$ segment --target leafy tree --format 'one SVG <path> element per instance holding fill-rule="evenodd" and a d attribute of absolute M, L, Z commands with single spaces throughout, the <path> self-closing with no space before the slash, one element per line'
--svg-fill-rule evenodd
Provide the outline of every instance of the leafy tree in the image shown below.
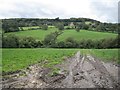
<path fill-rule="evenodd" d="M 20 40 L 20 42 L 19 47 L 26 48 L 32 48 L 37 47 L 37 43 L 35 39 L 31 37 L 26 37 Z"/>
<path fill-rule="evenodd" d="M 7 48 L 15 48 L 19 47 L 19 38 L 16 36 L 11 34 L 7 36 L 3 36 L 2 39 L 2 47 Z"/>
<path fill-rule="evenodd" d="M 80 27 L 76 27 L 75 31 L 76 30 L 78 33 L 80 31 Z"/>
<path fill-rule="evenodd" d="M 6 20 L 6 19 L 2 21 L 2 28 L 4 31 L 5 32 L 12 32 L 19 31 L 18 24 L 19 23 L 15 20 L 8 20 L 10 19 Z"/>
<path fill-rule="evenodd" d="M 61 41 L 57 43 L 58 48 L 65 48 L 65 42 L 63 41 Z"/>
<path fill-rule="evenodd" d="M 78 33 L 80 30 L 81 28 L 82 30 L 82 24 L 80 24 L 76 23 L 75 25 L 75 29 Z"/>
<path fill-rule="evenodd" d="M 89 26 L 85 24 L 84 23 L 82 29 L 88 30 L 89 28 Z"/>
<path fill-rule="evenodd" d="M 41 41 L 37 41 L 37 45 L 36 45 L 38 48 L 43 47 L 43 42 Z"/>
<path fill-rule="evenodd" d="M 64 32 L 58 31 L 56 31 L 46 36 L 44 40 L 44 45 L 50 46 L 55 44 L 56 42 L 57 37 L 63 33 Z"/>
<path fill-rule="evenodd" d="M 96 31 L 106 31 L 106 29 L 104 25 L 105 24 L 100 24 L 96 27 Z"/>
<path fill-rule="evenodd" d="M 57 26 L 58 29 L 60 30 L 64 30 L 64 25 L 62 23 L 58 23 Z"/>
<path fill-rule="evenodd" d="M 65 47 L 67 48 L 71 48 L 79 46 L 78 45 L 77 41 L 76 41 L 71 37 L 70 37 L 66 39 L 65 42 Z"/>
<path fill-rule="evenodd" d="M 42 29 L 45 30 L 49 29 L 48 28 L 48 25 L 42 25 Z"/>
<path fill-rule="evenodd" d="M 58 16 L 57 18 L 54 19 L 57 21 L 59 21 L 60 20 Z"/>

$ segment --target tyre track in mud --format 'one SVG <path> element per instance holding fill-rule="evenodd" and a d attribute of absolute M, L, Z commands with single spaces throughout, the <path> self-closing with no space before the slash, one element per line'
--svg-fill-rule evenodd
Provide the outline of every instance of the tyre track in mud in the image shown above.
<path fill-rule="evenodd" d="M 95 68 L 95 69 L 101 73 L 101 76 L 103 76 L 103 78 L 106 84 L 105 83 L 103 87 L 107 88 L 111 87 L 112 88 L 116 87 L 116 83 L 117 83 L 115 80 L 110 74 L 105 67 L 102 62 L 99 61 L 101 60 L 96 59 L 93 57 L 89 55 L 87 55 L 87 59 Z"/>
<path fill-rule="evenodd" d="M 83 56 L 79 54 L 81 53 L 79 52 L 78 51 L 74 58 L 70 59 L 72 60 L 72 62 L 69 67 L 69 73 L 65 80 L 63 80 L 63 82 L 66 88 L 77 88 L 75 87 L 81 88 L 79 87 L 83 88 L 87 88 L 85 87 L 92 88 L 100 88 L 98 87 L 105 88 L 115 88 L 119 86 L 117 82 L 117 79 L 116 81 L 112 75 L 111 75 L 103 64 L 102 61 L 99 60 L 90 55 Z M 91 73 L 94 72 L 94 75 L 90 75 L 90 73 Z M 83 67 L 88 67 L 87 69 Z M 84 64 L 87 63 L 87 66 Z M 76 82 L 77 81 L 79 82 Z"/>

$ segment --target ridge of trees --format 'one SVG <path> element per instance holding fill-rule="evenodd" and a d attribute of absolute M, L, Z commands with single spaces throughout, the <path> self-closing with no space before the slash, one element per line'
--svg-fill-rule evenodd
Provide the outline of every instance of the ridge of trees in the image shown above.
<path fill-rule="evenodd" d="M 47 25 L 57 26 L 56 25 L 56 24 L 60 26 L 57 28 L 62 29 L 64 29 L 63 26 L 69 26 L 70 23 L 73 22 L 75 26 L 76 29 L 80 29 L 91 30 L 105 32 L 120 33 L 120 29 L 119 31 L 120 25 L 116 23 L 112 24 L 114 23 L 103 23 L 96 20 L 85 18 L 78 18 L 62 19 L 57 18 L 53 19 L 39 19 L 35 18 L 37 19 L 27 18 L 16 18 L 12 19 L 2 19 L 2 28 L 5 33 L 8 32 L 14 32 L 22 30 L 19 28 L 24 27 L 38 26 L 42 25 L 45 30 L 47 30 Z M 86 22 L 89 22 L 87 25 Z"/>

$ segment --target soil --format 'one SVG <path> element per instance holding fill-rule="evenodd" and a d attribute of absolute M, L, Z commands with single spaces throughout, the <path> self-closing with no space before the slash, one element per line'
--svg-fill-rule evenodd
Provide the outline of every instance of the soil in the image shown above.
<path fill-rule="evenodd" d="M 5 76 L 1 83 L 2 84 L 2 88 L 119 88 L 120 86 L 119 82 L 118 81 L 118 66 L 117 66 L 112 63 L 106 63 L 90 55 L 86 55 L 84 56 L 79 53 L 81 52 L 77 52 L 76 55 L 70 58 L 68 58 L 61 64 L 54 67 L 60 68 L 60 71 L 56 74 L 52 76 L 49 74 L 53 71 L 52 70 L 48 68 L 44 68 L 39 65 L 41 64 L 37 64 L 33 65 L 26 69 L 21 71 L 21 72 L 9 75 L 8 75 L 6 79 L 5 80 Z"/>

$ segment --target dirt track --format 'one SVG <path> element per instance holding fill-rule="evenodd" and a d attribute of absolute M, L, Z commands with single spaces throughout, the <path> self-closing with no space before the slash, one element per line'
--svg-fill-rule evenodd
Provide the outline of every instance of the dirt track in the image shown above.
<path fill-rule="evenodd" d="M 75 56 L 67 59 L 67 60 L 60 65 L 58 65 L 56 66 L 60 68 L 60 73 L 59 71 L 58 75 L 53 76 L 49 76 L 48 73 L 52 71 L 51 70 L 46 68 L 42 68 L 38 65 L 34 65 L 29 67 L 30 68 L 24 71 L 25 75 L 26 76 L 21 76 L 18 74 L 11 75 L 11 78 L 7 79 L 2 82 L 3 86 L 3 88 L 40 88 L 117 88 L 120 86 L 118 83 L 118 67 L 111 63 L 105 63 L 90 55 L 83 56 L 79 53 L 81 52 L 77 52 Z M 23 75 L 23 72 L 22 73 Z"/>

